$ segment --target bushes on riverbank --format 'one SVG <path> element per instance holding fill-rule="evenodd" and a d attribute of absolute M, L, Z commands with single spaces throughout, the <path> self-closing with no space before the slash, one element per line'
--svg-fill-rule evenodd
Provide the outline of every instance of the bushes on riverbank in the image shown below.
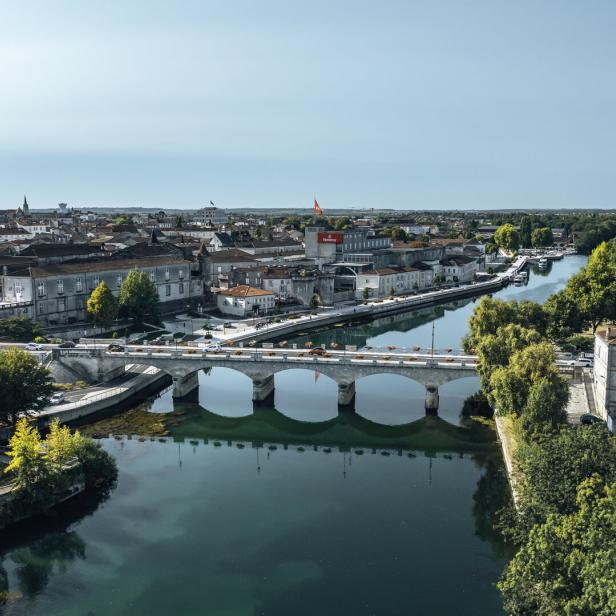
<path fill-rule="evenodd" d="M 73 433 L 65 426 L 61 426 L 57 420 L 52 422 L 48 435 L 43 440 L 38 430 L 25 418 L 21 418 L 17 423 L 15 431 L 9 442 L 8 454 L 10 461 L 4 471 L 11 479 L 12 490 L 0 508 L 0 525 L 5 526 L 21 519 L 44 513 L 70 493 L 74 486 L 82 486 L 87 490 L 98 492 L 106 492 L 112 487 L 117 477 L 117 468 L 114 459 L 96 443 L 81 436 L 78 431 Z"/>

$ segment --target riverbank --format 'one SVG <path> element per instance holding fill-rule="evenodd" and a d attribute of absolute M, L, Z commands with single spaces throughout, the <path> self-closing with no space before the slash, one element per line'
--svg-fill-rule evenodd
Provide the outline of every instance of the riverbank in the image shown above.
<path fill-rule="evenodd" d="M 469 298 L 497 291 L 510 282 L 516 274 L 526 266 L 528 257 L 520 256 L 503 272 L 496 274 L 492 280 L 464 285 L 448 289 L 440 289 L 410 296 L 373 300 L 361 305 L 344 307 L 338 310 L 329 310 L 314 314 L 308 314 L 276 323 L 271 323 L 259 329 L 252 327 L 245 328 L 240 332 L 229 332 L 217 333 L 216 338 L 225 343 L 234 342 L 260 341 L 283 337 L 312 329 L 321 328 L 348 321 L 369 321 L 379 317 L 411 310 L 429 307 L 459 299 Z"/>

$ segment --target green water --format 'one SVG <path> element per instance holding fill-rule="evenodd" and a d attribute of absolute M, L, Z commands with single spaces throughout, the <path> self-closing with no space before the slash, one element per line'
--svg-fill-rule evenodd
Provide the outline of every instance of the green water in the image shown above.
<path fill-rule="evenodd" d="M 0 584 L 7 593 L 0 615 L 137 615 L 202 614 L 220 616 L 285 615 L 366 615 L 497 616 L 503 612 L 495 585 L 507 557 L 492 528 L 495 511 L 509 498 L 500 455 L 489 429 L 459 418 L 464 400 L 478 389 L 477 378 L 462 379 L 442 386 L 439 417 L 425 417 L 422 387 L 407 379 L 382 374 L 357 382 L 357 414 L 338 414 L 335 384 L 326 377 L 293 369 L 276 375 L 276 394 L 271 406 L 252 408 L 249 379 L 230 370 L 216 370 L 200 376 L 199 400 L 192 404 L 174 404 L 166 391 L 146 405 L 151 413 L 164 413 L 171 433 L 164 438 L 105 438 L 100 442 L 118 459 L 119 482 L 105 503 L 78 501 L 64 507 L 55 518 L 0 536 Z M 321 336 L 355 336 L 370 345 L 425 345 L 431 326 L 423 316 L 408 317 L 368 328 L 333 330 Z M 532 276 L 527 287 L 509 287 L 502 295 L 541 299 L 560 286 L 583 261 L 575 257 L 556 264 L 547 277 Z M 440 313 L 436 327 L 441 345 L 456 347 L 472 307 L 471 303 Z"/>

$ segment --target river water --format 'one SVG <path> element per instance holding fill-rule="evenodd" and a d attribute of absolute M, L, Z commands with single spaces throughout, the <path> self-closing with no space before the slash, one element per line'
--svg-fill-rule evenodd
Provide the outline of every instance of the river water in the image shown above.
<path fill-rule="evenodd" d="M 116 434 L 99 442 L 118 459 L 119 483 L 104 503 L 76 502 L 65 507 L 55 519 L 2 536 L 0 582 L 5 593 L 0 615 L 136 615 L 203 614 L 220 616 L 285 615 L 367 615 L 497 616 L 502 613 L 496 583 L 507 557 L 490 525 L 496 511 L 508 498 L 500 454 L 490 428 L 459 417 L 465 399 L 479 388 L 476 378 L 461 379 L 442 387 L 439 417 L 426 417 L 423 410 L 424 388 L 403 377 L 378 375 L 357 382 L 356 413 L 338 414 L 335 382 L 311 372 L 292 370 L 277 374 L 274 402 L 252 409 L 250 381 L 239 373 L 217 368 L 200 376 L 199 403 L 174 405 L 168 391 L 134 410 L 122 413 L 95 429 Z M 337 328 L 305 337 L 314 342 L 428 348 L 434 319 L 436 348 L 459 348 L 473 301 L 382 320 L 366 326 Z M 498 297 L 543 301 L 584 264 L 585 258 L 575 256 L 554 264 L 548 273 L 531 272 L 528 286 L 504 288 Z M 149 436 L 154 421 L 162 435 Z"/>

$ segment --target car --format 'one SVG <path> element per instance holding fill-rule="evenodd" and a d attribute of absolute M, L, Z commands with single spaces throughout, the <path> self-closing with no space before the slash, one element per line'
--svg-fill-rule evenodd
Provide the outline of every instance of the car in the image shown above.
<path fill-rule="evenodd" d="M 325 354 L 326 352 L 325 348 L 320 347 L 316 347 L 309 350 L 309 354 L 312 355 L 321 356 Z"/>
<path fill-rule="evenodd" d="M 25 349 L 29 351 L 38 351 L 42 349 L 42 345 L 40 344 L 34 343 L 32 342 L 25 345 Z"/>
<path fill-rule="evenodd" d="M 216 343 L 200 343 L 199 346 L 205 350 L 207 352 L 218 352 L 222 350 L 222 348 L 220 344 Z"/>
<path fill-rule="evenodd" d="M 586 413 L 588 414 L 583 414 L 580 418 L 580 423 L 583 425 L 592 425 L 598 423 L 602 423 L 603 421 L 602 419 L 594 415 L 590 414 Z"/>
<path fill-rule="evenodd" d="M 49 402 L 50 404 L 55 405 L 60 404 L 65 401 L 64 400 L 65 398 L 64 393 L 60 392 L 56 392 L 50 397 Z"/>
<path fill-rule="evenodd" d="M 66 341 L 58 345 L 58 348 L 74 348 L 76 347 L 76 343 L 72 341 Z"/>
<path fill-rule="evenodd" d="M 125 348 L 121 345 L 113 343 L 108 345 L 107 350 L 111 352 L 124 352 Z"/>
<path fill-rule="evenodd" d="M 570 366 L 579 367 L 592 367 L 594 362 L 590 359 L 586 358 L 579 358 L 574 360 L 570 360 L 566 363 Z"/>

